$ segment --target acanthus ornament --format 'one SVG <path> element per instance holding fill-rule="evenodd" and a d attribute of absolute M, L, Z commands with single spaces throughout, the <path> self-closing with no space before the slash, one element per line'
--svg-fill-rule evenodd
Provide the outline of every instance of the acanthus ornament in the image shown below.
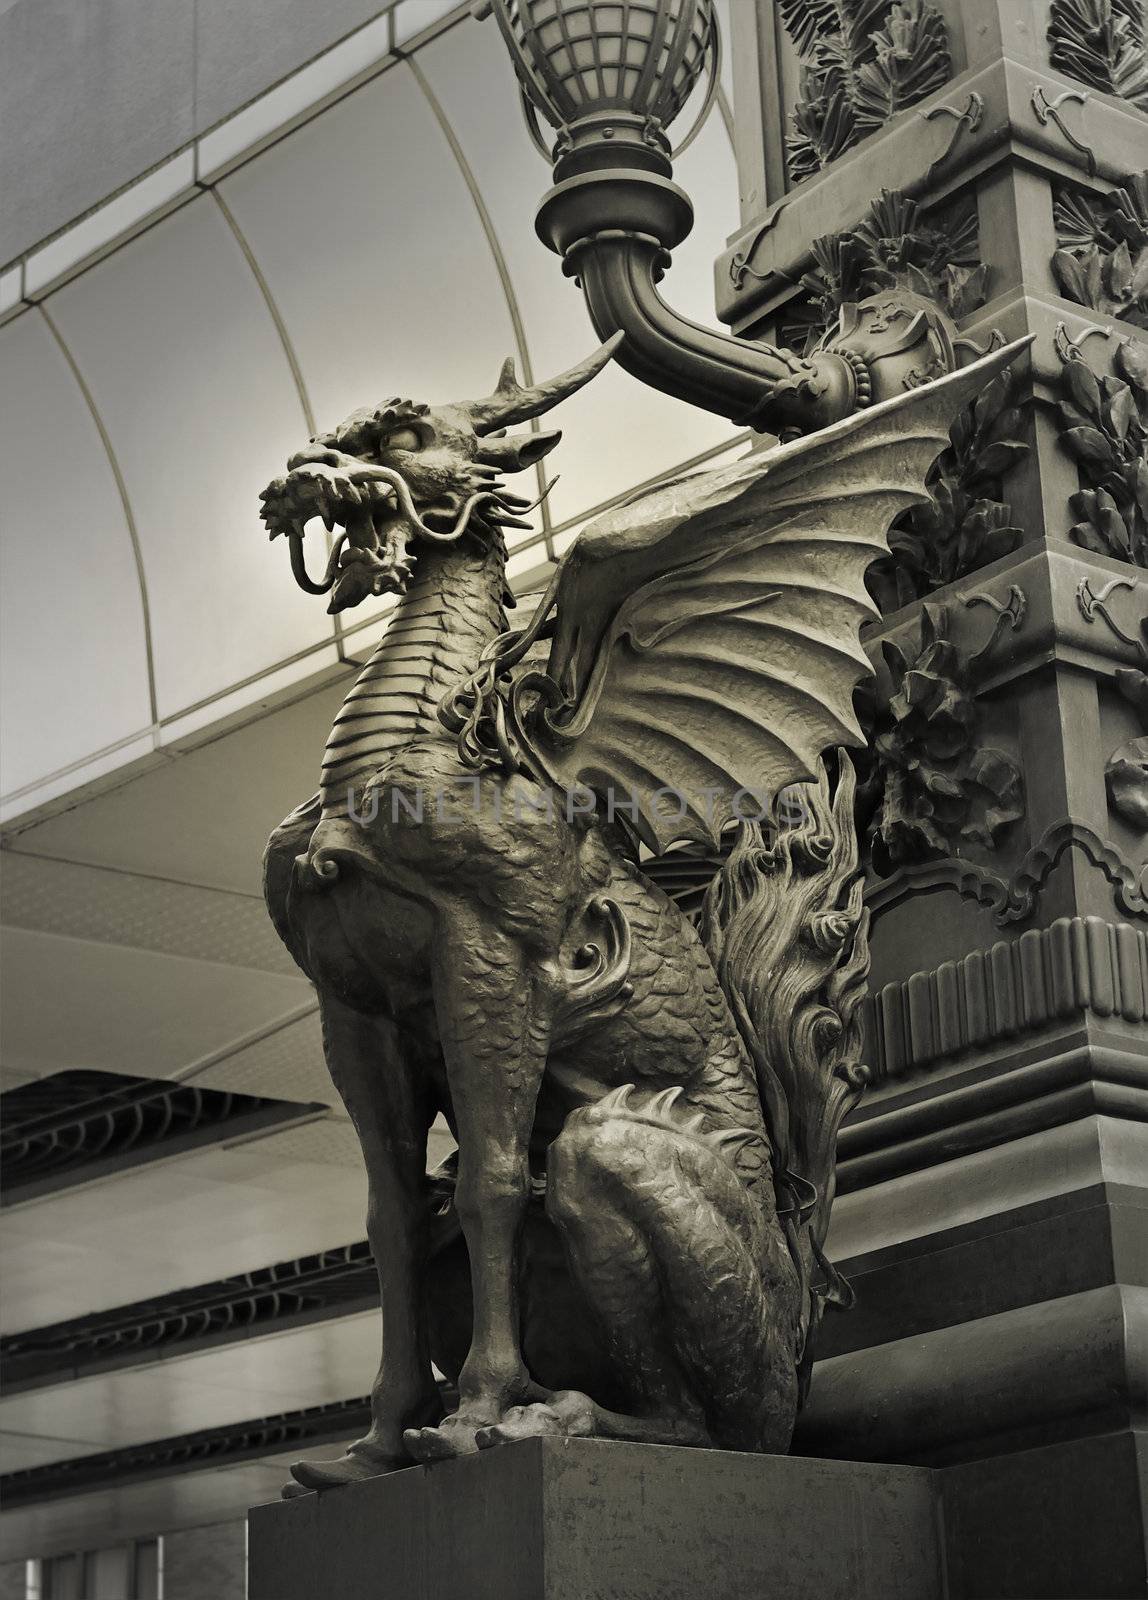
<path fill-rule="evenodd" d="M 881 643 L 892 692 L 867 691 L 861 719 L 870 737 L 858 792 L 859 831 L 867 842 L 870 867 L 879 876 L 887 876 L 906 866 L 948 856 L 963 842 L 994 849 L 1004 832 L 1025 814 L 1020 766 L 1009 753 L 984 745 L 980 711 L 973 690 L 970 658 L 947 638 L 948 608 L 926 604 L 920 614 L 920 644 L 912 655 L 891 639 Z M 1019 601 L 1011 616 L 1023 615 Z M 1004 618 L 998 614 L 994 640 Z"/>
<path fill-rule="evenodd" d="M 1093 89 L 1122 98 L 1148 110 L 1148 62 L 1145 51 L 1145 16 L 1143 0 L 1052 0 L 1047 33 L 1051 66 Z"/>
<path fill-rule="evenodd" d="M 1148 170 L 1128 176 L 1122 185 L 1102 196 L 1074 185 L 1063 185 L 1055 195 L 1054 218 L 1059 246 L 1050 263 L 1060 291 L 1066 298 L 1109 316 L 1117 316 L 1137 326 L 1148 328 Z"/>
<path fill-rule="evenodd" d="M 785 340 L 810 350 L 850 325 L 857 302 L 891 292 L 895 309 L 912 299 L 939 307 L 954 348 L 972 343 L 957 338 L 955 324 L 987 299 L 990 271 L 979 259 L 978 218 L 974 199 L 962 196 L 945 211 L 924 215 L 915 201 L 898 191 L 884 190 L 853 230 L 813 240 L 814 268 L 801 279 L 802 296 L 783 329 Z M 891 558 L 873 565 L 870 588 L 884 613 L 897 608 L 1011 552 L 1023 538 L 1001 493 L 1001 480 L 1027 453 L 1025 416 L 1018 405 L 1015 379 L 1002 374 L 953 425 L 950 446 L 935 463 L 929 481 L 930 500 L 902 515 L 890 533 Z M 905 384 L 929 380 L 936 372 L 926 364 L 906 375 Z"/>
<path fill-rule="evenodd" d="M 1148 737 L 1141 736 L 1127 742 L 1116 749 L 1109 758 L 1105 770 L 1105 782 L 1111 808 L 1141 833 L 1148 833 Z"/>
<path fill-rule="evenodd" d="M 1076 347 L 1058 345 L 1062 356 L 1060 416 L 1062 444 L 1076 462 L 1086 487 L 1070 497 L 1069 506 L 1077 519 L 1069 536 L 1085 550 L 1148 567 L 1148 346 L 1128 339 L 1119 345 L 1112 360 L 1118 376 L 1098 378 Z"/>
<path fill-rule="evenodd" d="M 1105 767 L 1106 788 L 1111 808 L 1140 833 L 1148 833 L 1148 670 L 1124 669 L 1116 673 L 1116 685 L 1121 695 L 1134 708 L 1140 723 L 1141 735 L 1125 742 L 1112 752 Z M 1142 620 L 1143 639 L 1140 646 L 1144 660 L 1148 666 L 1148 617 Z"/>
<path fill-rule="evenodd" d="M 1013 551 L 1023 539 L 1023 531 L 1013 523 L 1009 504 L 1001 496 L 1001 482 L 1027 454 L 1025 411 L 1017 404 L 1017 381 L 1009 374 L 1001 374 L 956 421 L 950 431 L 950 444 L 934 465 L 928 482 L 929 500 L 901 515 L 889 533 L 891 557 L 873 566 L 869 585 L 883 612 L 889 612 L 961 578 Z"/>
<path fill-rule="evenodd" d="M 793 183 L 806 178 L 886 124 L 893 115 L 921 101 L 949 80 L 952 70 L 945 23 L 939 9 L 919 0 L 779 0 L 779 10 L 802 63 L 799 97 L 793 111 L 793 133 L 788 144 L 789 173 Z"/>
<path fill-rule="evenodd" d="M 811 339 L 830 330 L 844 305 L 890 289 L 918 295 L 933 302 L 955 321 L 981 306 L 987 297 L 990 269 L 979 261 L 978 221 L 975 199 L 964 196 L 946 212 L 923 213 L 917 203 L 902 192 L 883 190 L 862 219 L 852 230 L 813 239 L 811 248 L 816 266 L 800 280 L 812 311 Z"/>

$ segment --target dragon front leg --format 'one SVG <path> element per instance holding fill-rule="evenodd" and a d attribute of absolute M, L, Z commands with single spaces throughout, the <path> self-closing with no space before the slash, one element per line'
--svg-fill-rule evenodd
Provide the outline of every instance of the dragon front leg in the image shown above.
<path fill-rule="evenodd" d="M 455 914 L 436 944 L 434 988 L 435 1004 L 459 1144 L 456 1207 L 469 1253 L 474 1311 L 471 1345 L 459 1378 L 460 1407 L 437 1427 L 410 1428 L 404 1436 L 411 1455 L 422 1462 L 475 1452 L 478 1431 L 498 1422 L 508 1409 L 538 1394 L 527 1372 L 520 1341 L 517 1258 L 519 1239 L 530 1187 L 529 1146 L 537 1098 L 546 1063 L 556 991 L 555 968 L 530 958 L 519 942 L 486 923 Z"/>
<path fill-rule="evenodd" d="M 320 991 L 324 1046 L 329 1071 L 354 1124 L 361 1144 L 368 1178 L 367 1231 L 379 1278 L 383 1339 L 381 1364 L 372 1391 L 372 1426 L 343 1456 L 329 1461 L 300 1461 L 290 1468 L 295 1482 L 284 1494 L 331 1487 L 384 1473 L 411 1464 L 402 1440 L 404 1429 L 442 1414 L 429 1353 L 423 1287 L 429 1231 L 425 1176 L 427 1132 L 434 1113 L 428 1093 L 428 1080 L 408 1043 L 401 1043 L 393 1026 L 382 1019 L 363 1015 Z"/>

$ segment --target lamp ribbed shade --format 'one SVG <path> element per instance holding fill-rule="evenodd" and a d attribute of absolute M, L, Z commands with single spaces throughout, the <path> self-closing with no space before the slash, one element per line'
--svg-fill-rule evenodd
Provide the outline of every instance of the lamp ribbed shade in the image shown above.
<path fill-rule="evenodd" d="M 704 69 L 715 31 L 711 0 L 504 0 L 503 15 L 519 56 L 519 74 L 532 101 L 555 128 L 597 111 L 626 111 L 655 118 L 666 127 L 679 112 Z"/>

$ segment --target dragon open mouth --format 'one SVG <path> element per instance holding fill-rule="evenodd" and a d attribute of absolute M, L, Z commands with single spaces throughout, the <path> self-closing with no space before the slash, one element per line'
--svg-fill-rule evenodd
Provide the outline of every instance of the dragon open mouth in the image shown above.
<path fill-rule="evenodd" d="M 286 474 L 273 480 L 263 492 L 261 515 L 271 537 L 287 537 L 295 579 L 308 593 L 331 594 L 328 610 L 335 613 L 373 596 L 405 591 L 420 547 L 453 544 L 469 534 L 485 549 L 511 529 L 533 530 L 526 518 L 544 501 L 554 484 L 542 485 L 540 495 L 530 500 L 507 490 L 502 475 L 532 468 L 562 437 L 557 431 L 507 432 L 512 425 L 535 418 L 578 389 L 605 365 L 623 336 L 619 333 L 584 362 L 548 382 L 522 387 L 515 375 L 513 359 L 504 363 L 496 389 L 486 398 L 435 407 L 396 397 L 376 407 L 356 410 L 334 429 L 311 438 L 306 448 L 288 459 Z M 304 554 L 304 529 L 315 518 L 331 533 L 340 528 L 320 579 L 309 575 Z"/>
<path fill-rule="evenodd" d="M 303 589 L 318 594 L 332 592 L 328 610 L 336 613 L 372 596 L 404 592 L 414 568 L 409 545 L 419 538 L 435 543 L 455 543 L 463 534 L 476 507 L 504 497 L 493 480 L 466 497 L 450 490 L 430 504 L 417 508 L 405 477 L 394 469 L 328 450 L 321 459 L 296 460 L 285 477 L 276 478 L 262 494 L 261 514 L 271 538 L 287 536 L 294 575 Z M 313 579 L 307 571 L 303 543 L 306 524 L 317 517 L 330 533 L 340 529 L 321 578 Z"/>

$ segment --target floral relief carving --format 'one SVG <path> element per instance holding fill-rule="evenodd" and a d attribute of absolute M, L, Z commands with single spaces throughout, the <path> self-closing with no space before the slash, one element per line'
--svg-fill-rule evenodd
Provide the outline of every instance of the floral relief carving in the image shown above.
<path fill-rule="evenodd" d="M 888 535 L 893 557 L 873 564 L 868 583 L 883 612 L 894 610 L 1009 553 L 1023 538 L 1001 493 L 1001 481 L 1027 453 L 1025 414 L 1017 402 L 1016 380 L 1003 376 L 993 381 L 952 427 L 949 448 L 936 460 L 928 481 L 931 500 L 900 517 Z M 802 296 L 788 309 L 782 331 L 783 342 L 808 352 L 828 336 L 846 306 L 887 291 L 917 296 L 941 308 L 955 322 L 986 301 L 991 270 L 979 261 L 979 229 L 975 197 L 963 195 L 943 211 L 924 213 L 914 200 L 898 191 L 883 190 L 854 229 L 813 240 L 814 267 L 801 278 Z"/>
<path fill-rule="evenodd" d="M 1061 246 L 1052 257 L 1052 270 L 1062 294 L 1077 303 L 1148 329 L 1148 170 L 1126 178 L 1124 185 L 1103 196 L 1066 185 L 1056 196 L 1054 213 L 1058 240 Z"/>
<path fill-rule="evenodd" d="M 871 567 L 869 586 L 883 612 L 890 612 L 1003 557 L 1017 547 L 1023 538 L 1022 530 L 1012 522 L 1011 506 L 1001 498 L 1001 482 L 1028 453 L 1025 413 L 1017 402 L 1017 383 L 1010 375 L 1002 375 L 987 386 L 974 404 L 960 415 L 950 431 L 950 445 L 937 460 L 928 479 L 929 500 L 902 515 L 889 532 L 890 557 Z"/>
<path fill-rule="evenodd" d="M 858 792 L 858 828 L 867 845 L 870 866 L 881 877 L 902 867 L 952 855 L 964 842 L 994 849 L 1003 833 L 1024 814 L 1021 768 L 1009 754 L 984 744 L 980 710 L 973 691 L 969 658 L 947 637 L 948 609 L 925 604 L 920 615 L 920 643 L 912 654 L 890 639 L 881 644 L 889 679 L 889 693 L 866 691 L 860 716 L 868 737 L 867 765 Z"/>
<path fill-rule="evenodd" d="M 984 303 L 987 297 L 990 269 L 979 261 L 978 217 L 974 196 L 964 196 L 944 214 L 923 214 L 917 203 L 899 191 L 883 190 L 854 229 L 814 239 L 811 247 L 816 266 L 801 279 L 812 318 L 807 331 L 811 341 L 835 324 L 842 305 L 892 288 L 929 298 L 956 321 Z"/>
<path fill-rule="evenodd" d="M 795 183 L 813 174 L 886 123 L 893 115 L 925 98 L 951 78 L 951 62 L 945 25 L 939 9 L 920 0 L 778 0 L 780 13 L 801 61 L 800 93 L 793 112 L 793 132 L 788 144 L 789 173 Z"/>
<path fill-rule="evenodd" d="M 1088 551 L 1148 567 L 1148 346 L 1128 339 L 1117 348 L 1113 364 L 1118 376 L 1098 377 L 1078 352 L 1063 361 L 1059 410 L 1062 427 L 1061 442 L 1077 464 L 1084 487 L 1070 498 L 1069 505 L 1076 519 L 1069 537 Z"/>
<path fill-rule="evenodd" d="M 1052 66 L 1096 90 L 1122 98 L 1148 110 L 1148 60 L 1145 49 L 1145 13 L 1143 0 L 1053 0 L 1049 14 L 1048 37 Z"/>
<path fill-rule="evenodd" d="M 1127 669 L 1116 672 L 1115 678 L 1117 690 L 1136 712 L 1143 735 L 1128 740 L 1113 751 L 1106 764 L 1105 778 L 1110 807 L 1136 830 L 1148 834 L 1148 672 L 1136 669 Z M 1148 617 L 1143 622 L 1145 658 L 1148 662 Z"/>

